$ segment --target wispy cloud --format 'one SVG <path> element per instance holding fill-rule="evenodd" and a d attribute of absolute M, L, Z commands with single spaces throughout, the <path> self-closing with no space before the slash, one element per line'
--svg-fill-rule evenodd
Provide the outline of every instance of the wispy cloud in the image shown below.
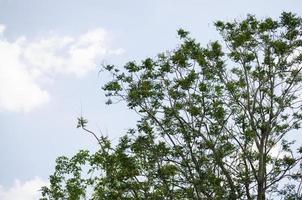
<path fill-rule="evenodd" d="M 5 26 L 0 24 L 0 111 L 4 110 L 20 112 L 28 112 L 46 103 L 50 100 L 50 94 L 38 83 L 46 77 L 53 76 L 57 74 L 71 74 L 78 77 L 83 76 L 95 68 L 98 63 L 108 54 L 120 54 L 124 52 L 120 49 L 110 49 L 108 43 L 108 32 L 100 28 L 89 31 L 76 37 L 52 34 L 47 36 L 32 40 L 22 36 L 18 37 L 15 41 L 8 41 L 5 36 Z"/>
<path fill-rule="evenodd" d="M 4 188 L 4 187 L 0 185 L 0 199 L 3 200 L 37 200 L 40 196 L 40 190 L 42 186 L 46 186 L 48 183 L 44 181 L 37 177 L 33 179 L 28 181 L 22 182 L 20 180 L 16 180 L 12 187 L 8 188 Z"/>

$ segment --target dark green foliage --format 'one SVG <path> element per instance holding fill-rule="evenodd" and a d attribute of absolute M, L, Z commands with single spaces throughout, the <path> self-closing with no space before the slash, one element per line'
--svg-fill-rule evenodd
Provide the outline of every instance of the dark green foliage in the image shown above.
<path fill-rule="evenodd" d="M 93 199 L 255 199 L 259 200 L 272 199 L 301 199 L 301 173 L 299 166 L 301 159 L 302 147 L 295 151 L 293 147 L 294 142 L 287 139 L 294 129 L 300 129 L 302 117 L 301 97 L 302 77 L 302 56 L 301 52 L 302 36 L 302 19 L 291 13 L 282 13 L 279 21 L 269 18 L 258 20 L 250 14 L 245 20 L 224 23 L 218 20 L 215 24 L 225 43 L 213 42 L 204 48 L 188 35 L 187 31 L 181 29 L 177 32 L 182 42 L 178 48 L 170 52 L 160 54 L 155 58 L 148 58 L 140 63 L 128 62 L 123 70 L 111 65 L 104 67 L 114 78 L 103 86 L 110 103 L 122 100 L 126 102 L 129 108 L 135 110 L 141 116 L 136 129 L 132 129 L 122 137 L 117 145 L 111 145 L 110 140 L 103 137 L 99 138 L 92 132 L 86 129 L 86 120 L 79 117 L 78 126 L 96 137 L 101 149 L 93 154 L 83 150 L 71 159 L 64 157 L 58 159 L 54 175 L 50 177 L 51 186 L 42 188 L 44 199 L 80 199 L 85 197 Z"/>

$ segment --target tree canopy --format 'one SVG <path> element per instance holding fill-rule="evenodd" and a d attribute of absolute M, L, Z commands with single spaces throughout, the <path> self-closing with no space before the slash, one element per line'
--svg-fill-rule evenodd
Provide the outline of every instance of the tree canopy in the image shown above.
<path fill-rule="evenodd" d="M 154 58 L 148 58 L 139 63 L 134 61 L 128 63 L 122 68 L 110 64 L 103 67 L 112 76 L 112 80 L 104 84 L 103 89 L 108 99 L 107 104 L 123 101 L 140 116 L 137 126 L 127 132 L 115 146 L 106 136 L 99 136 L 87 128 L 87 120 L 81 117 L 78 120 L 78 126 L 95 137 L 99 145 L 99 150 L 92 153 L 82 150 L 70 159 L 64 156 L 57 158 L 55 172 L 50 177 L 50 186 L 42 188 L 43 200 L 76 199 L 88 198 L 93 199 L 234 199 L 302 199 L 301 184 L 302 173 L 300 168 L 302 148 L 297 146 L 291 135 L 300 129 L 302 117 L 301 95 L 302 91 L 302 19 L 295 14 L 283 12 L 279 19 L 266 18 L 259 19 L 249 14 L 245 19 L 228 22 L 218 21 L 214 24 L 221 36 L 221 40 L 212 42 L 203 47 L 183 29 L 178 30 L 180 44 L 173 50 L 162 53 Z"/>

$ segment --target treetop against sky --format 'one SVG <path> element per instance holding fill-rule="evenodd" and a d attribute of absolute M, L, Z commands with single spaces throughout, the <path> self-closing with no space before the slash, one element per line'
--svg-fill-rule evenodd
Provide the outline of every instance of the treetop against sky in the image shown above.
<path fill-rule="evenodd" d="M 89 128 L 108 136 L 115 144 L 119 141 L 119 137 L 126 132 L 128 128 L 134 128 L 139 117 L 122 103 L 109 107 L 104 104 L 107 100 L 101 88 L 101 84 L 110 80 L 110 76 L 98 74 L 100 66 L 110 64 L 117 66 L 122 66 L 129 61 L 134 60 L 138 62 L 148 57 L 155 58 L 158 53 L 174 49 L 180 42 L 176 32 L 180 27 L 190 32 L 190 37 L 201 43 L 204 48 L 209 41 L 222 40 L 213 24 L 217 20 L 228 21 L 245 19 L 248 13 L 253 14 L 259 19 L 270 17 L 277 19 L 283 11 L 291 11 L 301 16 L 301 1 L 254 1 L 249 3 L 240 1 L 158 1 L 94 1 L 36 1 L 0 0 L 0 117 L 2 126 L 0 145 L 1 168 L 0 173 L 0 199 L 17 199 L 19 194 L 25 200 L 37 199 L 36 190 L 48 181 L 48 175 L 52 173 L 55 165 L 54 160 L 61 155 L 73 156 L 79 149 L 97 150 L 98 146 L 93 139 L 76 128 L 76 120 L 81 114 L 89 119 Z"/>

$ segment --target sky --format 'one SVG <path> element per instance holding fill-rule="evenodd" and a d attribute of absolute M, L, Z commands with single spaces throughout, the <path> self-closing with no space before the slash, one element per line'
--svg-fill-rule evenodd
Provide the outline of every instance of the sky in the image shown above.
<path fill-rule="evenodd" d="M 224 20 L 243 19 L 248 13 L 253 14 L 260 18 L 267 17 L 277 18 L 282 11 L 291 11 L 302 16 L 302 0 L 256 0 L 252 1 L 234 0 L 132 0 L 84 0 L 0 0 L 0 160 L 0 200 L 35 200 L 39 197 L 38 189 L 47 183 L 49 175 L 53 172 L 56 158 L 61 155 L 71 156 L 81 149 L 96 150 L 97 144 L 93 138 L 80 130 L 76 129 L 76 118 L 82 115 L 89 120 L 89 128 L 94 131 L 109 136 L 114 142 L 129 128 L 134 127 L 137 117 L 133 112 L 129 111 L 123 103 L 110 106 L 105 105 L 106 99 L 101 89 L 102 85 L 109 80 L 108 76 L 99 72 L 101 64 L 113 64 L 120 67 L 127 62 L 134 60 L 139 61 L 147 57 L 154 57 L 159 53 L 176 47 L 179 42 L 176 33 L 176 29 L 183 28 L 191 32 L 192 36 L 205 45 L 210 41 L 220 39 L 213 25 L 215 20 Z"/>

